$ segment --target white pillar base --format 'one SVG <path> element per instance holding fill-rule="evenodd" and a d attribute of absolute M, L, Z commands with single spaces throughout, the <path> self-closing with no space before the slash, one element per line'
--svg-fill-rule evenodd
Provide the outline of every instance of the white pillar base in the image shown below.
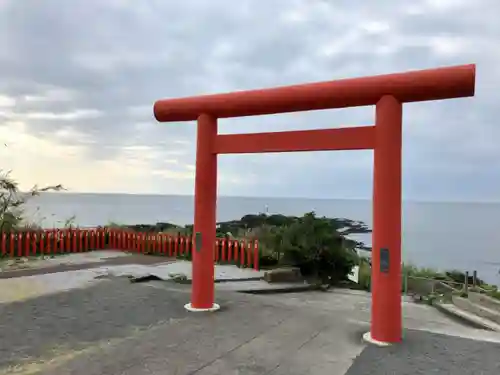
<path fill-rule="evenodd" d="M 374 345 L 381 347 L 386 347 L 392 345 L 392 343 L 379 341 L 372 338 L 371 333 L 372 332 L 365 332 L 367 333 L 363 334 L 363 340 L 368 343 Z"/>
<path fill-rule="evenodd" d="M 192 312 L 214 312 L 220 309 L 220 305 L 215 303 L 209 308 L 196 308 L 192 307 L 191 303 L 187 303 L 189 304 L 184 305 L 184 308 L 189 311 Z"/>

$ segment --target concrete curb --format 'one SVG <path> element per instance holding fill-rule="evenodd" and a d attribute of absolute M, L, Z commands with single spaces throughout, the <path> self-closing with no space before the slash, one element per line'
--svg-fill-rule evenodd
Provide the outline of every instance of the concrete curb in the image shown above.
<path fill-rule="evenodd" d="M 289 293 L 304 292 L 311 291 L 320 290 L 320 287 L 313 285 L 294 285 L 294 286 L 259 289 L 253 289 L 236 291 L 240 293 L 253 294 L 282 294 Z"/>
<path fill-rule="evenodd" d="M 467 326 L 474 328 L 486 330 L 499 332 L 500 330 L 495 327 L 496 325 L 486 323 L 483 319 L 478 317 L 476 318 L 467 314 L 463 314 L 458 310 L 454 308 L 450 308 L 445 304 L 434 302 L 433 306 L 439 311 L 453 319 Z"/>
<path fill-rule="evenodd" d="M 302 292 L 322 290 L 322 286 L 307 284 L 296 284 L 275 286 L 271 283 L 268 287 L 263 288 L 247 289 L 246 288 L 242 289 L 235 288 L 234 291 L 239 293 L 254 294 L 278 294 Z M 187 279 L 177 279 L 173 278 L 169 279 L 163 279 L 153 274 L 143 275 L 129 278 L 130 282 L 135 283 L 154 281 L 154 280 L 170 282 L 185 285 L 191 285 L 193 280 Z M 252 281 L 261 281 L 265 278 L 260 276 L 258 277 L 253 277 L 234 279 L 216 279 L 215 284 L 229 283 L 233 283 L 237 284 Z"/>
<path fill-rule="evenodd" d="M 265 279 L 262 277 L 251 277 L 247 278 L 231 279 L 217 279 L 216 278 L 215 283 L 236 282 L 255 281 L 259 281 Z"/>
<path fill-rule="evenodd" d="M 217 285 L 217 283 L 237 282 L 260 281 L 263 280 L 263 277 L 249 277 L 251 278 L 230 279 L 218 279 L 214 280 L 214 281 Z M 171 281 L 179 284 L 188 285 L 192 284 L 192 280 L 189 279 L 185 280 L 179 279 L 181 280 L 169 279 L 162 279 L 160 280 L 167 281 Z M 142 276 L 136 279 L 144 278 Z"/>
<path fill-rule="evenodd" d="M 146 274 L 138 276 L 129 276 L 123 275 L 123 277 L 128 277 L 131 282 L 135 283 L 142 282 L 146 282 L 154 280 L 173 282 L 180 284 L 188 285 L 192 284 L 192 279 L 187 279 L 163 278 L 156 275 L 152 273 L 153 274 Z M 230 278 L 226 279 L 217 279 L 213 281 L 216 283 L 239 282 L 258 281 L 263 280 L 263 277 L 259 276 L 257 277 L 253 277 L 233 279 Z"/>

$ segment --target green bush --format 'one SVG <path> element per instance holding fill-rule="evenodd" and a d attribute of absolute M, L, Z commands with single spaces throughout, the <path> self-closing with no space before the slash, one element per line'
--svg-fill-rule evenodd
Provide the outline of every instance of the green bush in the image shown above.
<path fill-rule="evenodd" d="M 410 277 L 423 278 L 427 278 L 437 280 L 445 280 L 447 275 L 433 268 L 427 267 L 419 267 L 409 264 L 404 264 L 402 267 L 402 271 L 403 275 Z"/>
<path fill-rule="evenodd" d="M 317 217 L 313 211 L 301 217 L 292 217 L 291 223 L 280 227 L 272 227 L 268 235 L 261 240 L 266 246 L 274 249 L 274 253 L 280 265 L 294 266 L 299 267 L 303 276 L 321 281 L 323 283 L 333 284 L 346 280 L 354 265 L 358 264 L 358 257 L 353 248 L 348 246 L 353 245 L 341 234 L 331 219 Z"/>

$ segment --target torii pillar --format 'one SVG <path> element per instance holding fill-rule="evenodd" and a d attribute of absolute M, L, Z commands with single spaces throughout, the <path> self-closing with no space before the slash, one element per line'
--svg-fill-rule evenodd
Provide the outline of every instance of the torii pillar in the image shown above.
<path fill-rule="evenodd" d="M 196 249 L 193 253 L 193 274 L 191 303 L 185 306 L 189 311 L 212 311 L 220 308 L 214 301 L 214 268 L 213 259 L 216 223 L 217 154 L 314 151 L 325 150 L 353 150 L 374 149 L 373 223 L 372 244 L 372 304 L 371 331 L 364 337 L 369 341 L 383 345 L 400 341 L 402 337 L 401 276 L 401 216 L 402 194 L 401 181 L 402 107 L 404 103 L 448 99 L 474 96 L 475 87 L 475 65 L 458 66 L 368 77 L 256 90 L 157 101 L 154 106 L 154 115 L 159 122 L 198 121 L 197 136 L 194 225 Z M 317 130 L 225 135 L 217 135 L 217 119 L 316 110 L 363 106 L 376 105 L 375 125 Z"/>

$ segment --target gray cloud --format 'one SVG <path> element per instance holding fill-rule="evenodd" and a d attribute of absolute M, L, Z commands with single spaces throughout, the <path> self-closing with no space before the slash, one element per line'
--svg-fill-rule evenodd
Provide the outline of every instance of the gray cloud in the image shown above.
<path fill-rule="evenodd" d="M 495 47 L 500 38 L 500 27 L 494 15 L 500 13 L 500 3 L 494 0 L 460 1 L 390 1 L 364 2 L 363 8 L 351 1 L 305 0 L 272 0 L 263 4 L 248 0 L 238 2 L 190 0 L 179 2 L 152 0 L 146 1 L 48 0 L 30 3 L 12 0 L 2 2 L 0 11 L 0 95 L 14 100 L 14 104 L 0 110 L 0 122 L 23 121 L 29 134 L 85 146 L 88 160 L 111 160 L 136 146 L 147 146 L 142 152 L 152 156 L 147 159 L 151 170 L 183 171 L 194 163 L 195 124 L 156 124 L 152 115 L 152 104 L 156 99 L 385 73 L 453 64 L 478 62 L 477 98 L 442 102 L 406 105 L 404 115 L 404 195 L 410 199 L 500 199 L 498 161 L 500 152 L 495 142 L 500 136 L 496 118 L 496 91 L 500 81 L 500 52 Z M 221 182 L 219 193 L 237 195 L 292 195 L 326 197 L 370 197 L 372 178 L 371 152 L 266 155 L 236 155 L 220 157 Z M 374 119 L 372 107 L 220 121 L 220 132 L 227 133 L 319 128 L 343 125 L 371 124 Z M 175 191 L 175 180 L 153 173 L 158 191 Z M 63 139 L 57 133 L 71 130 L 81 135 Z M 182 194 L 186 186 L 184 182 L 177 188 Z M 246 183 L 234 183 L 234 175 Z"/>

